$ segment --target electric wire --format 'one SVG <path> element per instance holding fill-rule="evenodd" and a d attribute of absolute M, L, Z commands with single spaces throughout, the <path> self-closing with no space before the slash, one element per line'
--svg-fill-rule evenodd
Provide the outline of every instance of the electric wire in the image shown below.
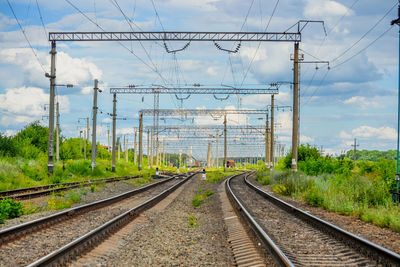
<path fill-rule="evenodd" d="M 44 73 L 46 73 L 46 71 L 43 65 L 40 61 L 38 56 L 36 52 L 28 38 L 26 34 L 24 29 L 20 23 L 9 0 L 7 0 L 7 2 L 11 10 L 13 15 L 17 22 L 21 31 L 22 32 L 24 37 L 28 44 L 36 59 Z"/>
<path fill-rule="evenodd" d="M 320 81 L 317 87 L 316 88 L 307 100 L 301 104 L 302 107 L 308 104 L 310 100 L 314 97 L 315 93 L 318 91 L 325 80 L 326 79 L 329 72 L 329 68 L 325 73 L 323 77 Z"/>
<path fill-rule="evenodd" d="M 340 63 L 332 67 L 332 69 L 335 69 L 351 60 L 355 57 L 362 53 L 363 52 L 371 46 L 377 41 L 385 35 L 392 29 L 394 25 L 393 25 L 390 27 L 376 38 L 366 46 L 362 49 L 360 50 L 352 56 L 348 58 Z"/>
<path fill-rule="evenodd" d="M 133 52 L 134 51 L 130 49 L 126 46 L 120 41 L 117 41 L 118 43 L 135 57 L 147 67 L 158 75 L 163 81 L 164 79 L 164 77 L 159 73 L 157 69 L 153 69 L 153 67 L 151 66 L 141 58 Z M 69 0 L 64 0 L 69 4 L 83 16 L 93 24 L 104 32 L 106 32 L 103 28 L 89 17 L 84 13 L 75 5 Z"/>
<path fill-rule="evenodd" d="M 354 43 L 349 47 L 346 49 L 340 54 L 331 60 L 329 61 L 333 62 L 337 60 L 347 53 L 350 50 L 355 46 L 368 35 L 371 31 L 375 29 L 382 20 L 399 4 L 397 3 L 391 7 L 385 14 L 385 15 L 378 20 L 369 30 L 365 33 Z"/>
<path fill-rule="evenodd" d="M 247 77 L 248 73 L 255 58 L 261 45 L 261 43 L 260 41 L 255 52 L 249 64 L 245 74 L 242 80 L 240 87 L 242 87 L 242 86 L 244 82 Z M 277 9 L 278 3 L 279 5 L 279 0 L 277 0 L 273 9 L 272 13 L 266 26 L 264 30 L 264 32 L 266 32 L 276 11 Z"/>
<path fill-rule="evenodd" d="M 48 35 L 47 30 L 45 25 L 41 11 L 39 5 L 38 0 L 36 0 L 36 6 L 38 11 L 42 26 L 44 30 L 45 36 L 46 41 L 48 37 Z"/>

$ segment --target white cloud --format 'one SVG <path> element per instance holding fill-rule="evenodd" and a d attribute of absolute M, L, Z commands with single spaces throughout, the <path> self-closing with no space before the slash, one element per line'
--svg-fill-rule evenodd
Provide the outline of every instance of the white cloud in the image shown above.
<path fill-rule="evenodd" d="M 300 138 L 300 143 L 310 143 L 314 142 L 314 138 L 312 137 L 307 136 L 303 135 L 301 135 Z"/>
<path fill-rule="evenodd" d="M 363 109 L 377 108 L 381 108 L 382 107 L 379 103 L 378 101 L 374 101 L 373 99 L 367 99 L 366 97 L 360 96 L 355 96 L 343 101 L 343 103 L 348 105 L 352 105 L 352 107 L 357 107 Z"/>
<path fill-rule="evenodd" d="M 212 76 L 217 76 L 218 74 L 218 72 L 216 68 L 217 67 L 211 66 L 207 68 L 207 73 Z"/>
<path fill-rule="evenodd" d="M 269 95 L 249 95 L 247 96 L 243 96 L 242 99 L 242 104 L 245 105 L 250 105 L 260 107 L 264 107 L 264 109 L 267 105 L 271 105 L 271 96 Z M 275 95 L 275 104 L 276 106 L 279 101 L 279 104 L 287 105 L 291 105 L 290 100 L 291 102 L 291 96 L 289 93 L 285 92 L 278 92 L 280 93 Z"/>
<path fill-rule="evenodd" d="M 94 78 L 101 79 L 102 75 L 102 71 L 94 64 L 83 58 L 74 58 L 63 52 L 58 52 L 56 57 L 58 64 L 56 62 L 56 83 L 59 84 L 71 83 L 75 85 L 93 83 Z M 43 71 L 37 61 L 31 50 L 27 48 L 12 48 L 8 49 L 4 49 L 0 51 L 0 63 L 12 64 L 18 66 L 24 73 L 23 77 L 27 80 L 22 82 L 44 86 L 48 85 L 48 78 L 45 78 Z M 50 70 L 50 57 L 44 52 L 40 51 L 36 51 L 40 59 L 45 59 L 46 63 L 42 62 L 45 70 Z"/>
<path fill-rule="evenodd" d="M 354 14 L 354 12 L 343 5 L 335 1 L 327 0 L 307 0 L 307 4 L 304 8 L 304 12 L 305 17 L 312 18 L 324 16 L 329 16 L 327 17 L 336 16 L 346 16 Z"/>
<path fill-rule="evenodd" d="M 343 139 L 358 138 L 366 139 L 370 139 L 391 140 L 396 140 L 397 136 L 396 130 L 390 127 L 381 127 L 377 128 L 369 126 L 360 126 L 360 127 L 353 129 L 350 134 L 343 131 L 340 132 L 339 137 Z M 351 141 L 348 142 L 351 144 Z"/>
<path fill-rule="evenodd" d="M 48 111 L 43 110 L 45 106 L 49 101 L 49 94 L 44 93 L 44 89 L 33 87 L 19 87 L 21 88 L 7 89 L 6 90 L 5 94 L 0 94 L 0 111 L 2 110 L 6 111 L 6 115 L 1 117 L 0 123 L 3 125 L 13 125 L 30 122 L 40 119 L 42 115 L 47 115 Z M 67 96 L 57 96 L 60 104 L 60 113 L 68 113 L 70 104 Z"/>

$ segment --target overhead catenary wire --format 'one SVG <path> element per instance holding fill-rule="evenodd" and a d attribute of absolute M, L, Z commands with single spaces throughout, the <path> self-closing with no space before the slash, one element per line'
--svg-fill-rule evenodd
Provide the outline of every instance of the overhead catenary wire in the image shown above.
<path fill-rule="evenodd" d="M 38 1 L 39 0 L 36 0 L 36 5 L 39 15 L 42 26 L 44 30 L 45 38 L 47 41 L 48 32 L 46 28 L 42 14 L 40 8 Z"/>
<path fill-rule="evenodd" d="M 39 58 L 36 52 L 28 38 L 25 32 L 25 31 L 17 17 L 11 4 L 9 0 L 7 0 L 7 2 L 17 23 L 18 24 L 21 31 L 25 39 L 34 55 L 41 68 L 43 71 L 43 73 L 46 73 L 46 71 L 42 63 L 41 63 Z"/>
<path fill-rule="evenodd" d="M 255 52 L 254 53 L 252 58 L 250 62 L 243 78 L 240 86 L 242 87 L 243 84 L 247 77 L 248 73 L 255 58 L 261 45 L 261 43 L 260 41 Z M 272 19 L 276 11 L 280 0 L 277 0 L 273 9 L 272 13 L 264 30 L 265 33 L 268 29 Z"/>
<path fill-rule="evenodd" d="M 157 69 L 155 69 L 146 62 L 136 54 L 130 49 L 126 46 L 120 41 L 117 41 L 118 43 L 135 57 L 147 67 L 158 75 L 163 81 L 164 79 L 164 77 L 159 73 Z M 97 27 L 104 32 L 106 32 L 99 24 L 94 21 L 83 12 L 75 5 L 69 0 L 64 0 L 69 4 L 83 16 L 93 24 Z"/>
<path fill-rule="evenodd" d="M 336 65 L 331 68 L 334 69 L 335 69 L 351 60 L 355 57 L 362 53 L 363 52 L 371 46 L 377 41 L 385 35 L 392 29 L 394 25 L 391 26 L 376 38 L 366 46 L 350 57 Z"/>
<path fill-rule="evenodd" d="M 329 61 L 332 62 L 333 62 L 337 60 L 347 53 L 349 51 L 355 46 L 362 40 L 373 30 L 374 30 L 385 17 L 390 14 L 390 12 L 398 5 L 397 1 L 396 4 L 391 7 L 377 22 L 354 43 L 337 56 Z"/>

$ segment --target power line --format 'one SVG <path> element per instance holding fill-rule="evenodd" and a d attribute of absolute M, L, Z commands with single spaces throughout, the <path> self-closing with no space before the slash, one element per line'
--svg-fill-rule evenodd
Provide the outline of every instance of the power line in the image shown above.
<path fill-rule="evenodd" d="M 36 0 L 36 4 L 39 15 L 43 29 L 44 29 L 45 37 L 46 40 L 48 35 L 48 34 L 46 29 L 42 14 L 39 6 L 38 0 Z"/>
<path fill-rule="evenodd" d="M 23 34 L 24 37 L 32 51 L 37 61 L 45 74 L 46 72 L 46 71 L 44 67 L 40 61 L 38 56 L 31 44 L 25 32 L 25 31 L 19 21 L 9 0 L 7 0 L 7 2 L 11 10 L 13 15 L 16 20 L 18 25 L 19 25 L 20 29 Z"/>
<path fill-rule="evenodd" d="M 358 40 L 336 57 L 329 61 L 333 62 L 340 58 L 341 57 L 345 54 L 356 45 L 363 39 L 373 30 L 374 30 L 379 23 L 397 6 L 397 3 L 391 7 L 385 14 L 385 15 L 378 20 L 366 33 L 361 36 Z"/>
<path fill-rule="evenodd" d="M 242 86 L 247 76 L 253 62 L 256 56 L 261 45 L 261 42 L 259 42 L 258 46 L 254 54 L 252 59 L 251 60 L 241 83 L 241 87 Z M 279 0 L 276 1 L 276 2 L 272 13 L 267 24 L 267 25 L 264 30 L 266 32 L 275 13 L 278 5 L 279 4 Z"/>
<path fill-rule="evenodd" d="M 302 103 L 301 106 L 305 106 L 310 101 L 317 91 L 318 91 L 325 80 L 329 72 L 329 70 L 328 68 L 324 75 L 319 84 L 308 99 L 307 100 L 307 101 Z"/>
<path fill-rule="evenodd" d="M 121 41 L 117 41 L 120 45 L 128 51 L 135 57 L 151 70 L 158 74 L 162 79 L 163 81 L 164 79 L 157 69 L 155 69 L 147 63 L 141 58 L 133 52 L 134 51 L 128 48 L 128 47 L 121 43 Z M 82 15 L 93 24 L 104 32 L 106 32 L 101 26 L 90 18 L 84 13 L 76 6 L 69 0 L 64 0 L 69 4 Z"/>
<path fill-rule="evenodd" d="M 353 59 L 353 58 L 357 56 L 363 52 L 371 46 L 377 41 L 381 38 L 388 32 L 392 29 L 394 25 L 393 25 L 390 27 L 375 39 L 365 47 L 352 56 L 350 57 L 338 64 L 331 68 L 337 68 L 342 65 Z"/>

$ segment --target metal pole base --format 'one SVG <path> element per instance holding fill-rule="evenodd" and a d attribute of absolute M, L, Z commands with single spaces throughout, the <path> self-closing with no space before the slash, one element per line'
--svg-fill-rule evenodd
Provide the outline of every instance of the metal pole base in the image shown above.
<path fill-rule="evenodd" d="M 52 176 L 53 172 L 53 168 L 55 168 L 51 165 L 48 165 L 48 171 Z"/>
<path fill-rule="evenodd" d="M 113 165 L 112 170 L 112 172 L 116 173 L 115 172 L 115 167 Z"/>

